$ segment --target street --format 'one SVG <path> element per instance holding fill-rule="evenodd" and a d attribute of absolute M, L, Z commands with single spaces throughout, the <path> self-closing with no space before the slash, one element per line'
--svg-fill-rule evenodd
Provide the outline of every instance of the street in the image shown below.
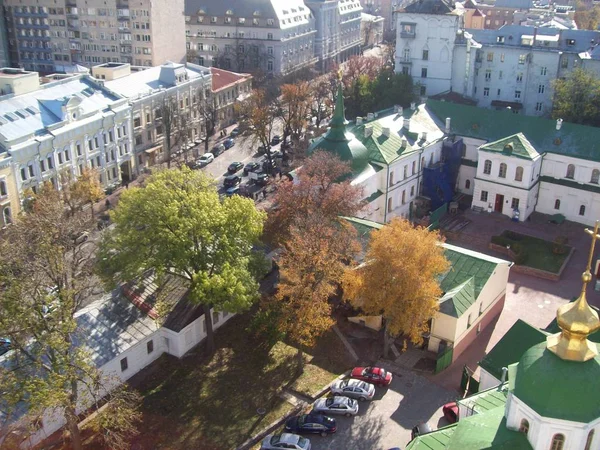
<path fill-rule="evenodd" d="M 335 434 L 325 437 L 309 435 L 313 450 L 337 450 L 341 449 L 364 450 L 386 450 L 396 447 L 404 449 L 411 438 L 411 429 L 420 422 L 427 422 L 434 429 L 448 425 L 442 414 L 442 407 L 445 403 L 456 400 L 456 393 L 446 390 L 414 372 L 391 367 L 394 378 L 389 388 L 377 387 L 374 400 L 370 402 L 361 402 L 358 415 L 354 417 L 335 416 L 337 423 L 337 430 Z"/>

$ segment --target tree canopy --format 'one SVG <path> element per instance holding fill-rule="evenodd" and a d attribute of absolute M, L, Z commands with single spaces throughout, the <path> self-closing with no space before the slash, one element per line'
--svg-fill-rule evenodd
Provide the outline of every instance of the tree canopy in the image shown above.
<path fill-rule="evenodd" d="M 600 80 L 594 73 L 581 68 L 577 68 L 564 80 L 558 79 L 554 81 L 553 86 L 555 94 L 552 116 L 556 119 L 561 118 L 568 122 L 596 126 L 600 126 Z"/>
<path fill-rule="evenodd" d="M 396 218 L 380 230 L 372 231 L 364 264 L 346 271 L 343 281 L 344 296 L 355 306 L 360 308 L 368 315 L 384 315 L 387 336 L 404 336 L 415 344 L 421 343 L 423 333 L 427 331 L 429 322 L 438 309 L 438 300 L 442 292 L 438 283 L 439 276 L 449 269 L 449 264 L 443 253 L 438 234 L 421 227 L 415 227 L 406 220 Z M 387 339 L 383 352 L 387 354 Z"/>
<path fill-rule="evenodd" d="M 150 177 L 144 187 L 130 189 L 122 194 L 118 205 L 111 215 L 116 227 L 106 235 L 101 245 L 100 272 L 112 282 L 133 280 L 150 268 L 158 274 L 182 278 L 189 286 L 188 300 L 204 306 L 208 347 L 211 351 L 214 346 L 210 308 L 235 313 L 245 310 L 258 298 L 258 284 L 251 273 L 252 259 L 255 255 L 252 249 L 262 232 L 265 215 L 257 210 L 252 200 L 235 195 L 221 200 L 213 181 L 201 173 L 184 167 L 180 169 L 160 171 Z"/>

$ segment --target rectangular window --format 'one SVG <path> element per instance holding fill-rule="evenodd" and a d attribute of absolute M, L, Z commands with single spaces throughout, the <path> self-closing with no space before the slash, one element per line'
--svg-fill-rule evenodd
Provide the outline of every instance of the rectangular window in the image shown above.
<path fill-rule="evenodd" d="M 40 170 L 42 173 L 46 171 L 45 162 L 46 161 L 42 160 L 40 162 Z"/>
<path fill-rule="evenodd" d="M 135 141 L 136 145 L 142 145 L 143 140 L 141 135 L 137 135 L 135 139 Z"/>
<path fill-rule="evenodd" d="M 488 81 L 492 80 L 491 79 L 491 77 L 492 73 L 491 70 L 486 70 L 485 76 L 485 80 Z"/>
<path fill-rule="evenodd" d="M 515 99 L 517 100 L 521 98 L 521 91 L 517 90 L 515 92 Z"/>
<path fill-rule="evenodd" d="M 60 152 L 57 153 L 59 165 L 63 163 L 62 153 Z"/>
<path fill-rule="evenodd" d="M 151 340 L 147 342 L 147 353 L 149 354 L 153 352 L 154 348 L 153 344 L 153 340 Z"/>
<path fill-rule="evenodd" d="M 34 172 L 34 168 L 32 164 L 28 165 L 28 167 L 29 177 L 33 177 L 35 176 Z"/>
<path fill-rule="evenodd" d="M 148 130 L 147 133 L 147 140 L 150 141 L 152 140 L 152 130 Z"/>
<path fill-rule="evenodd" d="M 53 158 L 50 154 L 47 159 L 48 163 L 48 169 L 53 169 L 54 167 L 54 163 Z"/>
<path fill-rule="evenodd" d="M 499 75 L 498 77 L 500 80 L 503 79 L 503 71 L 499 71 Z"/>
<path fill-rule="evenodd" d="M 505 58 L 505 56 L 502 52 L 500 56 L 500 61 L 503 62 L 504 62 Z"/>
<path fill-rule="evenodd" d="M 416 161 L 413 161 L 412 164 L 412 174 L 414 175 L 416 172 Z"/>
<path fill-rule="evenodd" d="M 487 61 L 489 62 L 493 62 L 494 54 L 493 52 L 488 52 L 487 55 Z"/>
<path fill-rule="evenodd" d="M 428 50 L 423 50 L 422 57 L 423 60 L 428 60 L 428 54 L 429 54 Z"/>
<path fill-rule="evenodd" d="M 512 198 L 511 205 L 511 209 L 514 210 L 518 210 L 519 206 L 519 198 Z"/>
<path fill-rule="evenodd" d="M 134 120 L 134 128 L 140 127 L 141 125 L 141 118 L 139 117 L 135 117 Z"/>
<path fill-rule="evenodd" d="M 543 94 L 545 91 L 545 85 L 542 84 L 538 86 L 538 92 L 539 94 Z"/>
<path fill-rule="evenodd" d="M 481 191 L 480 200 L 484 202 L 487 202 L 488 198 L 488 192 L 486 191 Z"/>
<path fill-rule="evenodd" d="M 561 68 L 566 69 L 568 68 L 568 60 L 566 57 L 562 59 L 561 64 Z"/>
<path fill-rule="evenodd" d="M 113 132 L 111 129 L 109 132 L 109 140 L 110 142 L 114 142 L 114 137 Z"/>
<path fill-rule="evenodd" d="M 99 142 L 98 137 L 94 137 L 94 142 L 96 150 L 97 149 L 99 148 Z"/>
<path fill-rule="evenodd" d="M 410 194 L 411 198 L 414 197 L 414 186 L 411 186 Z"/>
<path fill-rule="evenodd" d="M 82 144 L 78 143 L 77 142 L 76 147 L 77 156 L 82 156 L 82 152 L 81 145 Z"/>
<path fill-rule="evenodd" d="M 500 96 L 501 94 L 501 89 L 497 89 L 497 96 Z"/>
<path fill-rule="evenodd" d="M 127 370 L 128 368 L 128 362 L 126 357 L 122 359 L 121 358 L 120 363 L 121 371 L 123 372 Z"/>
<path fill-rule="evenodd" d="M 70 161 L 70 152 L 71 151 L 67 150 L 64 152 L 65 158 L 66 161 Z"/>
<path fill-rule="evenodd" d="M 547 73 L 547 67 L 542 67 L 541 69 L 541 73 L 539 73 L 543 76 L 545 76 Z"/>
<path fill-rule="evenodd" d="M 521 64 L 519 65 L 525 64 L 526 60 L 526 55 L 524 54 L 523 54 L 519 55 L 518 63 Z"/>
<path fill-rule="evenodd" d="M 516 79 L 516 81 L 520 83 L 520 81 L 521 83 L 523 79 L 523 75 L 522 73 L 518 73 Z"/>
<path fill-rule="evenodd" d="M 535 111 L 540 112 L 542 111 L 543 107 L 543 103 L 541 102 L 537 102 L 535 107 Z"/>
<path fill-rule="evenodd" d="M 422 68 L 421 71 L 421 77 L 423 78 L 427 78 L 427 68 Z"/>
<path fill-rule="evenodd" d="M 215 311 L 212 314 L 212 320 L 214 324 L 217 324 L 219 321 L 219 313 Z"/>
<path fill-rule="evenodd" d="M 483 89 L 483 95 L 484 97 L 488 97 L 489 95 L 490 89 L 487 87 Z"/>
<path fill-rule="evenodd" d="M 26 181 L 27 179 L 27 175 L 26 168 L 24 167 L 22 168 L 21 169 L 21 177 L 22 181 Z"/>

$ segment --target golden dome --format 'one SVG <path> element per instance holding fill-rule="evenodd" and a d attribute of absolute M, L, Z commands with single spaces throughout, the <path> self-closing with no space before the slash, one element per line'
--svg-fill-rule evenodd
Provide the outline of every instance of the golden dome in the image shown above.
<path fill-rule="evenodd" d="M 586 270 L 582 275 L 583 286 L 579 298 L 574 302 L 561 306 L 557 311 L 557 322 L 562 331 L 547 338 L 547 348 L 563 359 L 573 361 L 586 361 L 598 355 L 597 345 L 586 338 L 590 335 L 600 329 L 600 321 L 597 312 L 588 305 L 586 298 L 586 292 L 587 284 L 593 279 L 590 271 L 596 239 L 600 238 L 598 234 L 599 225 L 597 221 L 594 231 L 586 229 L 587 233 L 592 235 L 592 241 Z"/>

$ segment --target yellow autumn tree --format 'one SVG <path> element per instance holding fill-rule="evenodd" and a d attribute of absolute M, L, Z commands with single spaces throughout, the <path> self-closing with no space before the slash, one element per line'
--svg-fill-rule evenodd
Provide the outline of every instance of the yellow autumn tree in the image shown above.
<path fill-rule="evenodd" d="M 420 344 L 423 340 L 422 336 L 428 329 L 428 323 L 438 309 L 438 300 L 442 293 L 439 283 L 439 277 L 449 269 L 449 263 L 445 258 L 439 235 L 422 227 L 415 227 L 408 221 L 394 218 L 390 224 L 372 233 L 364 263 L 357 268 L 347 270 L 343 278 L 344 297 L 368 315 L 382 315 L 385 321 L 384 356 L 388 354 L 390 337 L 403 336 L 415 344 Z"/>

